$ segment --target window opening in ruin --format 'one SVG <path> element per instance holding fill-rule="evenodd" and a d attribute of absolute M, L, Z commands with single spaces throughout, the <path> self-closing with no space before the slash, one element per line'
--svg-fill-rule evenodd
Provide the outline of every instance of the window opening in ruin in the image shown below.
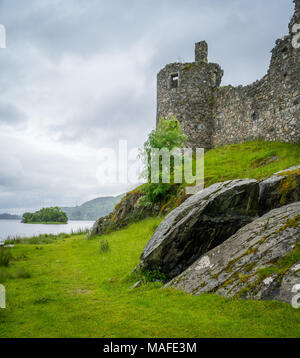
<path fill-rule="evenodd" d="M 179 79 L 179 75 L 178 74 L 175 74 L 171 75 L 171 88 L 177 88 L 178 86 Z"/>
<path fill-rule="evenodd" d="M 252 120 L 257 120 L 257 114 L 254 110 L 251 115 L 252 116 Z"/>

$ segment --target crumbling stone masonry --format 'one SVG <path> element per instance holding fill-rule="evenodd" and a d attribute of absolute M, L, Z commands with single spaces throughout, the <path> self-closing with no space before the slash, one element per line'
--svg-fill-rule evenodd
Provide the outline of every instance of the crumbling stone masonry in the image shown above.
<path fill-rule="evenodd" d="M 213 100 L 214 96 L 214 90 L 219 87 L 223 73 L 219 65 L 207 62 L 207 44 L 204 42 L 196 43 L 195 52 L 196 61 L 192 63 L 175 63 L 167 65 L 163 70 L 159 72 L 157 79 L 157 121 L 160 117 L 169 118 L 175 115 L 180 122 L 184 132 L 188 137 L 188 145 L 195 147 L 200 146 L 206 148 L 212 147 L 212 138 L 214 129 L 213 120 L 212 122 L 214 106 Z"/>
<path fill-rule="evenodd" d="M 176 63 L 170 64 L 160 71 L 157 77 L 157 121 L 159 117 L 169 118 L 175 115 L 180 122 L 184 131 L 188 137 L 187 145 L 193 147 L 202 147 L 207 149 L 226 144 L 242 142 L 259 138 L 270 141 L 300 142 L 300 46 L 293 46 L 292 42 L 296 34 L 294 24 L 300 24 L 300 0 L 295 0 L 295 12 L 289 26 L 289 34 L 276 42 L 276 46 L 272 51 L 271 63 L 267 74 L 260 80 L 250 85 L 234 87 L 232 86 L 220 87 L 223 72 L 219 65 L 207 62 L 207 43 L 203 41 L 195 44 L 195 62 L 189 63 Z"/>

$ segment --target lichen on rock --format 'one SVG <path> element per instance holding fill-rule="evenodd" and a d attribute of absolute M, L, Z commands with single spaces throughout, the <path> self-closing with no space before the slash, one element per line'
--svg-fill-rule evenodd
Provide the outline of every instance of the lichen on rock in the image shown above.
<path fill-rule="evenodd" d="M 293 296 L 292 289 L 293 285 L 300 282 L 300 201 L 273 210 L 243 227 L 222 244 L 207 252 L 205 256 L 210 262 L 210 266 L 199 269 L 199 262 L 203 260 L 201 256 L 197 261 L 181 274 L 168 283 L 166 287 L 173 287 L 194 294 L 208 293 L 212 292 L 229 297 L 238 297 L 256 299 L 274 299 L 289 302 Z M 206 282 L 205 287 L 200 284 Z"/>
<path fill-rule="evenodd" d="M 293 202 L 300 201 L 300 165 L 280 171 L 276 173 L 271 177 L 264 180 L 260 183 L 260 199 L 259 197 L 260 215 L 261 215 L 273 209 Z"/>
<path fill-rule="evenodd" d="M 258 215 L 258 198 L 259 186 L 257 181 L 253 179 L 239 179 L 215 184 L 214 184 L 189 198 L 182 204 L 165 217 L 146 246 L 141 256 L 140 267 L 150 270 L 159 267 L 165 275 L 169 278 L 176 276 L 196 260 L 204 253 L 221 243 L 232 235 L 241 227 L 253 220 Z"/>

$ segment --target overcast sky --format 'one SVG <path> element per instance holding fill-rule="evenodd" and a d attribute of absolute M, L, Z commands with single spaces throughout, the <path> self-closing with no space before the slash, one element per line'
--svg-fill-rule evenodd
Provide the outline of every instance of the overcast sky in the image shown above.
<path fill-rule="evenodd" d="M 97 154 L 101 147 L 117 147 L 119 139 L 127 139 L 129 148 L 143 145 L 148 133 L 155 127 L 156 97 L 156 74 L 166 64 L 172 62 L 193 61 L 195 41 L 207 40 L 209 47 L 209 61 L 219 63 L 224 70 L 223 85 L 248 84 L 260 78 L 266 73 L 270 59 L 270 51 L 274 46 L 275 40 L 288 33 L 288 23 L 293 13 L 293 4 L 291 0 L 88 0 L 0 0 L 0 23 L 6 27 L 7 37 L 7 48 L 0 51 L 0 212 L 21 213 L 26 209 L 34 210 L 44 206 L 59 205 L 75 205 L 96 197 L 120 194 L 133 185 L 104 185 L 97 181 L 96 173 L 101 163 Z"/>

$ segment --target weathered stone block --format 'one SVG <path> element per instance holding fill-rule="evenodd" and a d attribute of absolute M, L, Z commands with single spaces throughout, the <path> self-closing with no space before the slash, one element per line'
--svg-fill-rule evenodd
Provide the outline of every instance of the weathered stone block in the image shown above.
<path fill-rule="evenodd" d="M 241 227 L 253 220 L 256 216 L 258 212 L 258 205 L 259 185 L 256 180 L 245 179 L 217 183 L 192 196 L 168 215 L 166 217 L 159 226 L 145 248 L 141 256 L 141 260 L 140 267 L 144 269 L 155 269 L 159 268 L 167 277 L 171 278 L 177 275 L 190 265 L 200 256 L 214 247 L 220 244 L 234 233 Z"/>
<path fill-rule="evenodd" d="M 299 250 L 300 240 L 300 201 L 274 210 L 243 227 L 227 240 L 217 247 L 204 254 L 185 271 L 164 286 L 173 287 L 197 295 L 204 293 L 214 293 L 229 297 L 235 296 L 252 299 L 275 299 L 290 303 L 294 294 L 291 289 L 300 282 L 300 261 L 295 261 L 296 255 L 291 255 L 292 251 Z M 285 264 L 280 263 L 284 257 Z"/>
<path fill-rule="evenodd" d="M 290 203 L 300 201 L 300 166 L 296 166 L 291 168 L 281 171 L 266 179 L 260 183 L 259 208 L 259 214 L 262 215 L 271 210 Z"/>

